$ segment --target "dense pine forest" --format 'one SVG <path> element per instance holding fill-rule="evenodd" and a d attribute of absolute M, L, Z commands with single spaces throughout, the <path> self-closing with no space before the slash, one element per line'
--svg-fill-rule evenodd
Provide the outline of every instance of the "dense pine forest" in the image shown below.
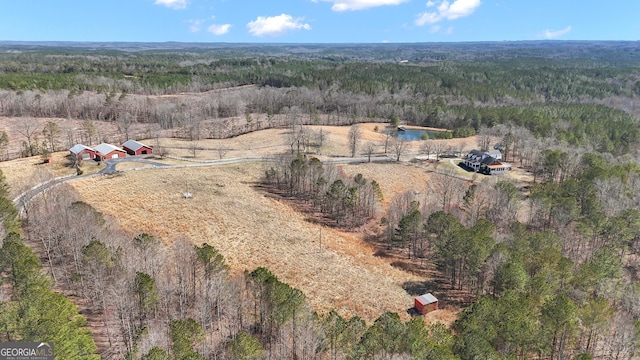
<path fill-rule="evenodd" d="M 303 292 L 286 284 L 264 266 L 233 274 L 216 248 L 182 239 L 169 246 L 147 233 L 131 236 L 64 186 L 32 203 L 21 218 L 8 197 L 6 181 L 0 181 L 0 212 L 5 226 L 0 261 L 5 283 L 0 310 L 0 341 L 52 339 L 64 358 L 97 358 L 96 345 L 85 328 L 87 321 L 68 298 L 84 303 L 102 326 L 103 357 L 118 359 L 530 359 L 638 359 L 640 342 L 640 126 L 640 44 L 633 42 L 555 42 L 341 45 L 79 44 L 0 43 L 0 115 L 16 121 L 32 118 L 65 118 L 83 120 L 89 140 L 92 121 L 110 121 L 126 131 L 131 124 L 144 124 L 154 131 L 172 129 L 175 136 L 187 139 L 224 138 L 272 127 L 292 128 L 291 150 L 266 171 L 262 182 L 284 194 L 306 201 L 340 228 L 351 228 L 372 220 L 381 191 L 375 179 L 350 178 L 312 156 L 300 144 L 305 125 L 350 125 L 363 122 L 398 123 L 444 128 L 454 137 L 478 136 L 478 148 L 487 149 L 499 142 L 505 160 L 530 172 L 535 180 L 523 188 L 509 181 L 455 181 L 445 173 L 434 174 L 427 195 L 410 192 L 391 198 L 380 223 L 383 232 L 372 242 L 439 273 L 446 289 L 464 292 L 474 301 L 464 306 L 451 328 L 438 323 L 426 326 L 419 316 L 404 322 L 398 313 L 385 312 L 369 324 L 359 317 L 343 318 L 339 309 L 320 315 L 308 306 Z M 64 149 L 63 141 L 50 136 L 48 147 L 36 149 L 27 143 L 22 156 Z M 427 141 L 421 151 L 435 153 Z"/>

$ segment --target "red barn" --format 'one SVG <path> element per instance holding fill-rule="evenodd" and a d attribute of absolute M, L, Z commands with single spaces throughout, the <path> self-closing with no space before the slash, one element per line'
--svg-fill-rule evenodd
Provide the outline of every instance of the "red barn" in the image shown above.
<path fill-rule="evenodd" d="M 421 314 L 426 314 L 430 312 L 438 309 L 438 299 L 430 293 L 428 293 L 423 295 L 416 297 L 414 301 L 414 306 L 417 311 Z"/>
<path fill-rule="evenodd" d="M 126 157 L 127 153 L 122 149 L 113 145 L 105 143 L 103 143 L 96 146 L 95 149 L 97 152 L 96 157 L 101 160 L 105 160 Z"/>
<path fill-rule="evenodd" d="M 134 140 L 127 140 L 123 145 L 123 149 L 130 155 L 139 155 L 152 154 L 152 148 Z"/>
<path fill-rule="evenodd" d="M 81 144 L 77 144 L 70 148 L 69 150 L 72 155 L 73 156 L 78 160 L 85 160 L 94 159 L 96 156 L 96 150 L 87 146 Z"/>

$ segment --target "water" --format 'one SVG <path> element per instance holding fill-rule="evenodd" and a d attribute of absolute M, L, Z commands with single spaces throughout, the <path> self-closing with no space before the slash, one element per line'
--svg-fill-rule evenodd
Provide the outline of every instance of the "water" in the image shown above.
<path fill-rule="evenodd" d="M 428 134 L 429 138 L 432 139 L 435 137 L 435 132 L 431 131 L 423 130 L 411 129 L 407 129 L 404 131 L 397 131 L 396 137 L 399 139 L 403 139 L 407 141 L 415 141 L 422 140 L 422 137 L 424 133 Z"/>

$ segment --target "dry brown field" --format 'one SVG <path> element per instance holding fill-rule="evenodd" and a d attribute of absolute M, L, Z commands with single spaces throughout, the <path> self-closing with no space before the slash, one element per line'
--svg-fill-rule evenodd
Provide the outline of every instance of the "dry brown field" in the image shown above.
<path fill-rule="evenodd" d="M 51 155 L 52 163 L 43 163 L 43 158 L 39 156 L 32 157 L 0 162 L 0 168 L 7 181 L 10 186 L 9 193 L 9 198 L 14 198 L 19 194 L 38 184 L 57 177 L 65 176 L 75 174 L 76 170 L 70 165 L 70 161 L 67 158 L 68 152 L 56 152 Z M 91 161 L 83 161 L 80 166 L 84 174 L 92 174 L 98 172 L 104 168 L 104 164 Z"/>
<path fill-rule="evenodd" d="M 299 213 L 293 205 L 276 199 L 255 186 L 268 164 L 257 163 L 207 167 L 172 169 L 149 169 L 77 181 L 72 184 L 86 202 L 115 219 L 132 237 L 141 232 L 151 233 L 170 246 L 176 239 L 185 238 L 196 244 L 208 242 L 221 252 L 234 271 L 239 272 L 262 266 L 267 267 L 282 280 L 303 291 L 313 309 L 322 313 L 335 308 L 344 316 L 358 315 L 371 322 L 385 311 L 395 311 L 408 320 L 407 309 L 413 306 L 413 298 L 401 287 L 405 282 L 432 280 L 425 277 L 404 271 L 391 265 L 395 258 L 375 256 L 376 249 L 364 238 L 380 231 L 377 219 L 357 231 L 349 232 L 328 228 L 306 220 L 306 215 Z M 286 129 L 269 129 L 222 140 L 201 140 L 193 142 L 161 137 L 158 144 L 168 148 L 171 156 L 193 158 L 192 145 L 197 146 L 195 160 L 218 159 L 223 148 L 225 158 L 273 156 L 289 152 Z M 424 167 L 405 163 L 342 165 L 342 171 L 352 176 L 359 173 L 380 183 L 385 198 L 378 211 L 381 217 L 394 195 L 407 191 L 425 191 L 430 174 Z M 75 171 L 64 163 L 67 152 L 54 153 L 54 163 L 41 165 L 41 157 L 36 157 L 0 163 L 0 167 L 10 184 L 13 197 L 33 185 L 53 177 L 71 174 Z M 318 156 L 348 156 L 347 135 L 350 127 L 322 127 L 328 137 Z M 376 144 L 376 153 L 382 155 L 385 136 L 380 132 L 385 124 L 360 124 L 363 144 L 370 141 Z M 443 303 L 443 309 L 427 315 L 427 322 L 438 321 L 450 323 L 455 319 L 458 308 Z M 469 150 L 475 146 L 475 138 L 445 140 L 449 146 Z M 418 155 L 420 142 L 410 142 L 406 153 L 408 158 Z M 99 171 L 103 167 L 91 162 L 83 162 L 83 172 L 90 173 Z M 118 170 L 147 167 L 143 164 L 123 163 L 117 165 Z M 153 159 L 170 164 L 185 163 L 177 159 Z M 445 159 L 438 167 L 457 167 Z M 193 193 L 193 198 L 184 199 L 183 192 Z M 155 139 L 147 139 L 149 143 L 156 145 Z"/>
<path fill-rule="evenodd" d="M 254 186 L 265 169 L 264 164 L 254 163 L 219 167 L 168 169 L 158 169 L 83 180 L 72 183 L 83 199 L 98 210 L 117 219 L 120 225 L 133 234 L 147 232 L 153 234 L 169 245 L 178 238 L 185 238 L 196 244 L 207 242 L 218 249 L 234 271 L 252 270 L 260 266 L 267 267 L 282 280 L 303 291 L 312 307 L 321 313 L 336 308 L 345 316 L 358 315 L 370 321 L 385 311 L 396 311 L 406 318 L 406 310 L 413 306 L 412 297 L 402 287 L 403 282 L 425 280 L 391 266 L 392 260 L 374 256 L 375 249 L 363 240 L 359 233 L 342 232 L 309 222 L 290 205 L 265 194 Z M 404 174 L 414 179 L 426 178 L 423 170 L 400 164 L 371 165 L 384 168 L 386 174 Z M 186 191 L 192 192 L 194 198 L 186 199 L 181 195 Z M 351 170 L 365 170 L 363 164 Z"/>

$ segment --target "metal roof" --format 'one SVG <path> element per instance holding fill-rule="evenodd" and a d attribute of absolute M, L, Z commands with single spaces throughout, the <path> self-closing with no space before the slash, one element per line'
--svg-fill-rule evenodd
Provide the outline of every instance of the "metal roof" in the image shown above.
<path fill-rule="evenodd" d="M 429 293 L 419 296 L 418 298 L 420 302 L 426 305 L 426 304 L 430 304 L 438 301 L 437 298 L 430 293 Z"/>
<path fill-rule="evenodd" d="M 497 161 L 499 161 L 493 157 L 487 155 L 487 156 L 482 159 L 481 162 L 481 163 L 486 165 L 490 165 Z"/>
<path fill-rule="evenodd" d="M 134 151 L 136 151 L 143 147 L 150 148 L 150 147 L 143 144 L 137 141 L 133 140 L 127 140 L 123 145 L 123 147 L 125 147 Z"/>
<path fill-rule="evenodd" d="M 104 155 L 108 154 L 114 151 L 117 151 L 124 152 L 124 150 L 111 144 L 103 143 L 101 143 L 95 147 L 95 150 Z"/>
<path fill-rule="evenodd" d="M 77 144 L 68 150 L 74 154 L 78 154 L 84 150 L 88 150 L 95 151 L 95 150 L 87 146 L 81 144 Z"/>

